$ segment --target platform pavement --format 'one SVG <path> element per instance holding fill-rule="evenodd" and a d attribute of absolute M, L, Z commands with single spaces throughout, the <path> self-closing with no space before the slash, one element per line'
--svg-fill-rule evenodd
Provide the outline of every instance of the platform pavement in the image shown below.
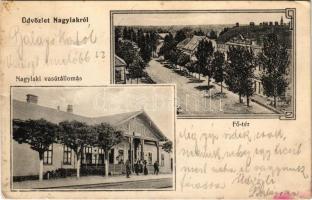
<path fill-rule="evenodd" d="M 152 174 L 148 175 L 141 175 L 143 174 L 138 175 L 132 174 L 128 179 L 125 175 L 115 176 L 111 176 L 107 177 L 101 176 L 83 176 L 78 179 L 76 177 L 72 177 L 53 179 L 40 181 L 38 180 L 31 180 L 27 181 L 15 182 L 13 184 L 13 190 L 35 189 L 58 188 L 69 186 L 76 186 L 92 184 L 114 183 L 132 181 L 141 181 L 145 180 L 162 179 L 171 178 L 174 176 L 171 174 L 162 174 L 156 175 Z"/>

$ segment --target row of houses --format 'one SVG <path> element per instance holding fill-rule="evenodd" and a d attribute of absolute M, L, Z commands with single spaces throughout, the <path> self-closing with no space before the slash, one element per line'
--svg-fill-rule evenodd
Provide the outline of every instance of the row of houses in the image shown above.
<path fill-rule="evenodd" d="M 128 159 L 132 166 L 139 160 L 146 160 L 148 169 L 152 170 L 154 162 L 158 160 L 160 167 L 160 172 L 166 173 L 170 173 L 172 169 L 172 155 L 164 150 L 162 146 L 167 139 L 165 135 L 147 114 L 144 110 L 97 117 L 90 117 L 74 114 L 72 105 L 68 105 L 67 111 L 63 111 L 58 108 L 52 108 L 38 105 L 38 96 L 31 94 L 27 94 L 26 101 L 12 100 L 13 110 L 13 119 L 26 120 L 31 119 L 36 120 L 42 118 L 53 123 L 58 123 L 65 120 L 71 121 L 75 120 L 89 124 L 108 123 L 118 130 L 122 130 L 125 137 L 122 142 L 112 148 L 109 153 L 109 174 L 120 174 L 124 172 L 124 164 Z M 16 180 L 20 177 L 34 176 L 39 174 L 39 157 L 37 152 L 31 149 L 28 144 L 20 144 L 13 140 L 13 176 Z M 60 169 L 74 169 L 77 165 L 74 152 L 69 148 L 59 143 L 55 143 L 50 146 L 49 150 L 44 153 L 44 172 Z M 104 172 L 104 150 L 97 147 L 87 146 L 83 151 L 81 163 L 81 167 L 102 167 Z"/>
<path fill-rule="evenodd" d="M 227 60 L 227 53 L 230 47 L 238 47 L 238 46 L 252 49 L 253 52 L 256 58 L 262 51 L 262 46 L 256 42 L 257 41 L 249 38 L 245 38 L 242 34 L 239 34 L 228 41 L 224 43 L 219 42 L 213 39 L 210 39 L 206 36 L 197 36 L 195 35 L 191 38 L 187 38 L 179 43 L 176 46 L 179 51 L 184 53 L 184 54 L 189 56 L 191 61 L 196 62 L 196 58 L 195 53 L 196 53 L 199 42 L 202 40 L 210 41 L 211 42 L 213 46 L 215 51 L 219 51 L 225 54 L 225 60 Z M 253 82 L 253 85 L 255 93 L 256 94 L 261 96 L 265 96 L 263 86 L 260 77 L 263 69 L 262 69 L 259 65 L 255 67 Z M 291 95 L 290 92 L 291 87 L 290 89 L 289 87 L 286 95 Z M 291 49 L 288 49 L 290 55 L 291 57 Z M 290 61 L 292 60 L 291 58 Z M 292 64 L 291 62 L 290 65 Z"/>

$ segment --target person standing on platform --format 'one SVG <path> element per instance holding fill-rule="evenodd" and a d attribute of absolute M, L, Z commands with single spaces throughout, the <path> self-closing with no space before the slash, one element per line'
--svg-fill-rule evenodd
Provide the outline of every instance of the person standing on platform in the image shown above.
<path fill-rule="evenodd" d="M 144 160 L 144 175 L 148 175 L 147 162 L 148 161 Z"/>
<path fill-rule="evenodd" d="M 155 161 L 154 166 L 154 174 L 158 175 L 159 171 L 159 165 L 158 161 Z"/>
<path fill-rule="evenodd" d="M 139 160 L 135 163 L 134 168 L 136 175 L 139 175 Z"/>

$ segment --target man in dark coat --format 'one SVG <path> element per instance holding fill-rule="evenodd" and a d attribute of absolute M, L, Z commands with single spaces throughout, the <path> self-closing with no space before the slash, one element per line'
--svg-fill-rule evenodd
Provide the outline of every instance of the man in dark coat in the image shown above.
<path fill-rule="evenodd" d="M 136 175 L 139 175 L 139 161 L 137 161 L 134 166 L 134 168 Z"/>
<path fill-rule="evenodd" d="M 154 166 L 154 174 L 158 175 L 159 171 L 159 166 L 158 161 L 155 161 Z"/>

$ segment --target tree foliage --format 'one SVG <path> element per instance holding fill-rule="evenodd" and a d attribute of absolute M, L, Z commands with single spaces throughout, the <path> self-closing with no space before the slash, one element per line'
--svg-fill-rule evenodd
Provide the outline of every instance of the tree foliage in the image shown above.
<path fill-rule="evenodd" d="M 178 54 L 177 64 L 183 66 L 187 65 L 186 64 L 190 62 L 190 56 L 182 52 Z"/>
<path fill-rule="evenodd" d="M 170 52 L 170 60 L 173 64 L 177 64 L 178 56 L 178 54 L 176 50 L 174 49 L 173 48 Z"/>
<path fill-rule="evenodd" d="M 48 150 L 51 144 L 53 144 L 56 140 L 57 125 L 53 123 L 49 122 L 44 119 L 34 120 L 31 119 L 27 120 L 23 120 L 13 119 L 13 139 L 17 141 L 19 143 L 25 143 L 29 144 L 31 149 L 38 152 L 40 161 L 39 164 L 39 180 L 41 181 L 43 178 L 43 162 L 44 152 Z"/>
<path fill-rule="evenodd" d="M 93 143 L 96 138 L 92 131 L 92 130 L 86 123 L 77 121 L 63 121 L 59 123 L 59 128 L 58 135 L 60 142 L 70 148 L 77 154 L 81 153 L 82 149 L 87 145 Z"/>
<path fill-rule="evenodd" d="M 261 53 L 258 58 L 260 67 L 261 66 L 263 70 L 261 75 L 261 79 L 265 95 L 269 96 L 274 98 L 274 105 L 276 108 L 276 98 L 279 97 L 284 96 L 288 85 L 287 74 L 287 70 L 289 62 L 289 56 L 287 50 L 286 44 L 279 42 L 278 38 L 276 34 L 273 33 L 268 35 L 264 42 L 263 48 Z"/>
<path fill-rule="evenodd" d="M 174 39 L 176 42 L 177 43 L 181 42 L 182 41 L 187 38 L 187 34 L 186 29 L 181 29 L 179 30 L 178 30 L 174 38 Z"/>
<path fill-rule="evenodd" d="M 97 136 L 96 141 L 95 139 L 94 145 L 95 145 L 101 148 L 105 151 L 109 151 L 112 147 L 121 142 L 123 138 L 123 134 L 122 131 L 119 131 L 117 130 L 109 124 L 107 123 L 102 123 L 94 125 L 93 129 L 95 132 Z"/>
<path fill-rule="evenodd" d="M 195 29 L 194 34 L 194 35 L 199 36 L 204 36 L 205 34 L 201 29 L 197 31 Z"/>
<path fill-rule="evenodd" d="M 247 104 L 249 107 L 249 98 L 254 92 L 253 86 L 254 70 L 255 63 L 254 62 L 254 58 L 252 50 L 245 47 L 240 47 L 230 46 L 228 53 L 228 65 L 226 68 L 226 73 L 225 82 L 228 86 L 229 90 L 235 93 L 239 93 L 239 101 L 242 103 L 241 96 L 246 96 L 247 100 Z"/>
<path fill-rule="evenodd" d="M 197 50 L 195 53 L 196 57 L 198 61 L 196 62 L 198 63 L 197 72 L 199 73 L 199 77 L 200 79 L 200 74 L 203 74 L 204 76 L 208 76 L 208 86 L 211 78 L 213 74 L 213 66 L 211 65 L 211 61 L 214 50 L 213 46 L 211 41 L 208 41 L 204 39 L 199 42 Z"/>
<path fill-rule="evenodd" d="M 225 61 L 224 54 L 222 52 L 216 51 L 214 54 L 214 56 L 212 62 L 212 66 L 214 66 L 214 78 L 217 83 L 221 83 L 221 94 L 222 92 L 222 83 L 224 80 L 224 71 Z"/>
<path fill-rule="evenodd" d="M 213 30 L 211 30 L 209 34 L 209 38 L 212 39 L 217 39 L 217 33 Z"/>
<path fill-rule="evenodd" d="M 19 143 L 26 143 L 30 145 L 30 148 L 42 154 L 49 149 L 49 146 L 55 142 L 56 138 L 57 125 L 53 123 L 49 122 L 44 119 L 34 120 L 31 119 L 27 120 L 20 120 L 14 119 L 13 122 L 13 139 L 17 141 Z"/>
<path fill-rule="evenodd" d="M 172 152 L 173 145 L 172 141 L 169 140 L 167 141 L 163 144 L 162 148 L 165 152 L 170 153 Z"/>
<path fill-rule="evenodd" d="M 94 142 L 94 146 L 98 146 L 100 148 L 104 150 L 105 158 L 105 176 L 108 176 L 108 169 L 109 171 L 108 162 L 108 158 L 109 150 L 114 146 L 118 144 L 122 141 L 123 137 L 123 133 L 122 132 L 117 130 L 109 124 L 105 123 L 101 123 L 93 126 L 93 129 L 97 136 L 97 140 Z"/>
<path fill-rule="evenodd" d="M 119 49 L 116 50 L 116 54 L 122 58 L 123 59 L 124 59 L 127 64 L 127 67 L 131 80 L 133 79 L 137 79 L 142 77 L 144 68 L 145 68 L 146 64 L 140 55 L 136 46 L 133 42 L 128 40 L 124 40 L 119 42 Z"/>
<path fill-rule="evenodd" d="M 83 150 L 87 145 L 93 144 L 96 140 L 96 136 L 92 130 L 92 128 L 85 123 L 77 121 L 73 120 L 75 121 L 63 121 L 59 123 L 59 129 L 58 134 L 59 142 L 65 145 L 71 149 L 73 150 L 76 155 L 76 160 L 77 178 L 81 177 L 80 176 L 80 160 L 82 156 Z"/>
<path fill-rule="evenodd" d="M 142 77 L 144 73 L 145 63 L 141 57 L 136 57 L 133 61 L 129 67 L 128 71 L 129 73 L 130 78 L 133 79 L 137 79 L 137 83 L 138 81 L 138 79 Z"/>
<path fill-rule="evenodd" d="M 170 33 L 165 37 L 163 46 L 160 48 L 162 48 L 161 51 L 164 56 L 165 59 L 168 60 L 170 59 L 170 53 L 172 49 L 174 49 L 176 44 L 174 39 L 171 33 Z"/>
<path fill-rule="evenodd" d="M 138 52 L 137 48 L 134 43 L 128 40 L 121 40 L 123 41 L 119 41 L 119 43 L 118 48 L 117 48 L 115 53 L 125 61 L 127 65 L 128 68 L 138 56 Z"/>

